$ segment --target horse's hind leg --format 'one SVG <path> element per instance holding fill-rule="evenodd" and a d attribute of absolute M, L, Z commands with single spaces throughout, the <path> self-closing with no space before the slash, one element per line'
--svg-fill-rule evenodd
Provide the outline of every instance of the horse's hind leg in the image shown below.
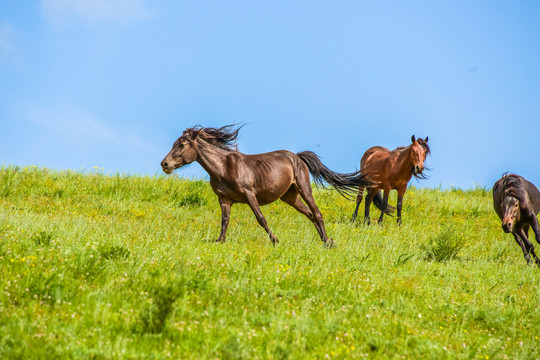
<path fill-rule="evenodd" d="M 312 215 L 312 220 L 320 235 L 323 242 L 328 246 L 333 246 L 333 240 L 327 236 L 325 229 L 323 220 L 322 215 L 316 204 L 312 194 L 312 190 L 309 181 L 309 175 L 307 175 L 307 178 L 302 176 L 297 176 L 296 190 L 303 200 L 304 200 Z M 308 213 L 305 215 L 309 217 Z"/>
<path fill-rule="evenodd" d="M 324 241 L 325 238 L 327 238 L 324 227 L 320 227 L 320 224 L 316 221 L 314 216 L 310 209 L 303 203 L 301 198 L 295 187 L 291 185 L 291 187 L 284 196 L 281 197 L 281 200 L 288 204 L 304 215 L 310 219 L 314 225 L 322 240 Z"/>
<path fill-rule="evenodd" d="M 358 212 L 358 210 L 363 198 L 363 195 L 364 187 L 360 187 L 359 190 L 359 192 L 356 199 L 356 206 L 354 211 L 352 217 L 351 221 L 353 222 L 356 220 Z"/>
<path fill-rule="evenodd" d="M 250 192 L 246 192 L 246 197 L 248 204 L 252 210 L 256 217 L 259 223 L 265 230 L 269 236 L 274 246 L 279 242 L 268 226 L 265 218 L 260 208 L 257 200 L 255 195 Z"/>
<path fill-rule="evenodd" d="M 383 201 L 381 213 L 379 218 L 378 223 L 381 224 L 383 220 L 384 215 L 387 209 L 388 203 L 389 194 L 390 190 L 389 188 L 383 190 Z"/>
<path fill-rule="evenodd" d="M 365 210 L 364 223 L 368 225 L 370 225 L 370 206 L 375 196 L 378 192 L 379 190 L 375 188 L 373 189 L 369 189 L 367 196 L 366 194 L 365 205 Z"/>

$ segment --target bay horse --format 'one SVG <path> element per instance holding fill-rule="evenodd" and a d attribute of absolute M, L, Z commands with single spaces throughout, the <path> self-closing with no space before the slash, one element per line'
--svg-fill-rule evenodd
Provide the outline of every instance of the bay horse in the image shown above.
<path fill-rule="evenodd" d="M 403 199 L 408 183 L 413 176 L 419 179 L 425 179 L 424 170 L 424 162 L 427 155 L 431 153 L 428 143 L 428 136 L 424 139 L 420 138 L 416 139 L 414 134 L 411 139 L 412 144 L 406 147 L 399 147 L 393 151 L 381 146 L 375 146 L 368 149 L 362 157 L 360 165 L 361 173 L 367 177 L 373 184 L 366 187 L 368 191 L 366 197 L 364 222 L 370 225 L 370 217 L 369 212 L 372 201 L 382 211 L 378 221 L 382 223 L 384 214 L 392 214 L 395 208 L 388 205 L 389 192 L 394 189 L 398 191 L 397 210 L 397 222 L 401 225 L 401 215 Z M 352 222 L 356 219 L 359 207 L 363 197 L 364 186 L 360 186 L 356 200 L 356 206 L 352 218 Z M 380 190 L 384 191 L 381 197 Z"/>
<path fill-rule="evenodd" d="M 529 227 L 532 227 L 537 242 L 540 243 L 540 230 L 537 215 L 540 210 L 540 193 L 536 186 L 519 175 L 506 173 L 494 184 L 493 191 L 493 198 L 494 210 L 502 221 L 502 228 L 505 233 L 512 233 L 517 244 L 521 247 L 526 261 L 530 263 L 531 259 L 529 253 L 533 256 L 537 265 L 540 266 L 540 261 L 535 252 L 533 244 L 529 241 L 528 236 Z"/>
<path fill-rule="evenodd" d="M 333 246 L 333 239 L 327 237 L 322 216 L 313 197 L 309 174 L 313 175 L 315 182 L 322 185 L 324 180 L 345 197 L 352 197 L 359 186 L 367 186 L 371 184 L 359 171 L 346 174 L 335 173 L 322 164 L 318 156 L 312 152 L 306 151 L 297 154 L 284 150 L 252 155 L 243 154 L 235 148 L 236 141 L 240 127 L 232 124 L 218 128 L 196 126 L 186 129 L 174 143 L 170 151 L 161 163 L 163 171 L 168 174 L 185 165 L 197 161 L 210 176 L 210 185 L 217 196 L 222 211 L 221 224 L 221 232 L 217 242 L 224 242 L 229 221 L 231 206 L 236 203 L 244 203 L 249 205 L 259 224 L 266 230 L 274 247 L 278 240 L 268 226 L 260 207 L 280 199 L 308 217 L 313 223 L 322 241 L 328 246 Z"/>

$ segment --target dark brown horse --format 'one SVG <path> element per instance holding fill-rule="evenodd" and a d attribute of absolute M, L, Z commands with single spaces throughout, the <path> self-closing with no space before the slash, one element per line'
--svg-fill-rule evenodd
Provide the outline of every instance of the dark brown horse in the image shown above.
<path fill-rule="evenodd" d="M 430 148 L 428 144 L 428 136 L 424 139 L 416 139 L 414 135 L 411 137 L 412 144 L 406 147 L 399 147 L 392 151 L 380 146 L 376 146 L 367 150 L 362 157 L 360 166 L 362 174 L 366 176 L 374 184 L 366 187 L 369 193 L 366 195 L 364 223 L 370 224 L 369 210 L 372 201 L 382 211 L 378 222 L 381 223 L 385 213 L 390 214 L 393 212 L 394 208 L 388 205 L 389 192 L 394 189 L 398 191 L 397 210 L 397 222 L 401 225 L 401 214 L 403 199 L 408 183 L 413 175 L 419 179 L 426 179 L 423 174 L 425 157 L 430 153 Z M 352 218 L 352 222 L 356 219 L 359 207 L 363 197 L 364 186 L 360 186 L 356 202 L 356 206 Z M 383 189 L 383 196 L 379 193 Z"/>
<path fill-rule="evenodd" d="M 537 215 L 540 210 L 540 193 L 536 186 L 519 175 L 513 174 L 505 174 L 494 184 L 493 191 L 493 201 L 495 211 L 502 221 L 502 228 L 505 233 L 511 232 L 519 246 L 522 250 L 527 263 L 531 261 L 529 253 L 533 256 L 537 265 L 540 266 L 540 260 L 535 253 L 533 244 L 529 241 L 528 236 L 529 227 L 532 227 L 536 238 L 536 241 L 540 243 L 540 230 Z"/>
<path fill-rule="evenodd" d="M 259 206 L 268 204 L 280 199 L 293 207 L 312 221 L 325 245 L 332 246 L 333 240 L 327 237 L 322 216 L 313 198 L 309 175 L 310 172 L 319 185 L 324 180 L 344 196 L 353 196 L 357 187 L 371 185 L 360 172 L 346 174 L 339 174 L 331 171 L 322 164 L 316 154 L 307 151 L 296 154 L 283 150 L 253 155 L 247 155 L 237 151 L 234 146 L 238 134 L 239 128 L 233 125 L 218 128 L 206 128 L 200 127 L 188 128 L 176 141 L 170 151 L 161 163 L 164 172 L 170 174 L 175 169 L 196 161 L 207 171 L 210 177 L 210 185 L 217 196 L 222 210 L 221 232 L 217 242 L 225 242 L 231 207 L 234 203 L 245 203 L 249 205 L 261 226 L 265 229 L 274 245 L 279 242 L 268 226 Z"/>

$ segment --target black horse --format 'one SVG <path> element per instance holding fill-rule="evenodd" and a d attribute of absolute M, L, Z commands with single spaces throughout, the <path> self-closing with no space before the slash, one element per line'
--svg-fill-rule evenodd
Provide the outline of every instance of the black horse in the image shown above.
<path fill-rule="evenodd" d="M 528 236 L 529 227 L 532 227 L 537 241 L 540 245 L 540 229 L 538 220 L 536 216 L 540 210 L 540 193 L 536 186 L 519 175 L 513 174 L 503 174 L 502 178 L 495 183 L 493 189 L 493 199 L 495 211 L 502 221 L 502 228 L 505 233 L 511 232 L 519 246 L 522 248 L 524 256 L 529 264 L 531 260 L 529 253 L 533 256 L 537 265 L 540 266 L 540 260 L 535 253 L 533 244 L 529 241 Z"/>
<path fill-rule="evenodd" d="M 261 154 L 247 155 L 237 151 L 234 145 L 240 128 L 231 124 L 220 128 L 195 127 L 186 129 L 173 145 L 171 150 L 161 163 L 164 172 L 170 174 L 176 169 L 197 160 L 210 176 L 210 185 L 217 196 L 222 210 L 222 222 L 219 242 L 224 242 L 229 221 L 231 206 L 236 203 L 244 203 L 250 206 L 261 226 L 266 230 L 273 244 L 278 243 L 277 239 L 268 226 L 260 207 L 280 199 L 293 207 L 312 221 L 323 242 L 329 246 L 333 245 L 333 240 L 327 236 L 322 216 L 313 197 L 309 174 L 311 173 L 316 183 L 321 184 L 325 181 L 345 197 L 351 197 L 358 187 L 365 187 L 373 185 L 359 171 L 345 174 L 335 173 L 322 164 L 317 155 L 307 150 L 296 154 L 283 150 Z"/>

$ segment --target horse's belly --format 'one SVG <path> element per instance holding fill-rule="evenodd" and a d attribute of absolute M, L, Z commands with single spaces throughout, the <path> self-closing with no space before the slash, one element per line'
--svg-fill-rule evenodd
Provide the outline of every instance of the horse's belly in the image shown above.
<path fill-rule="evenodd" d="M 266 188 L 263 190 L 259 190 L 256 194 L 257 201 L 261 205 L 265 205 L 273 202 L 281 198 L 287 191 L 292 183 L 287 184 L 289 185 L 279 184 L 282 186 L 275 186 L 271 188 Z"/>

